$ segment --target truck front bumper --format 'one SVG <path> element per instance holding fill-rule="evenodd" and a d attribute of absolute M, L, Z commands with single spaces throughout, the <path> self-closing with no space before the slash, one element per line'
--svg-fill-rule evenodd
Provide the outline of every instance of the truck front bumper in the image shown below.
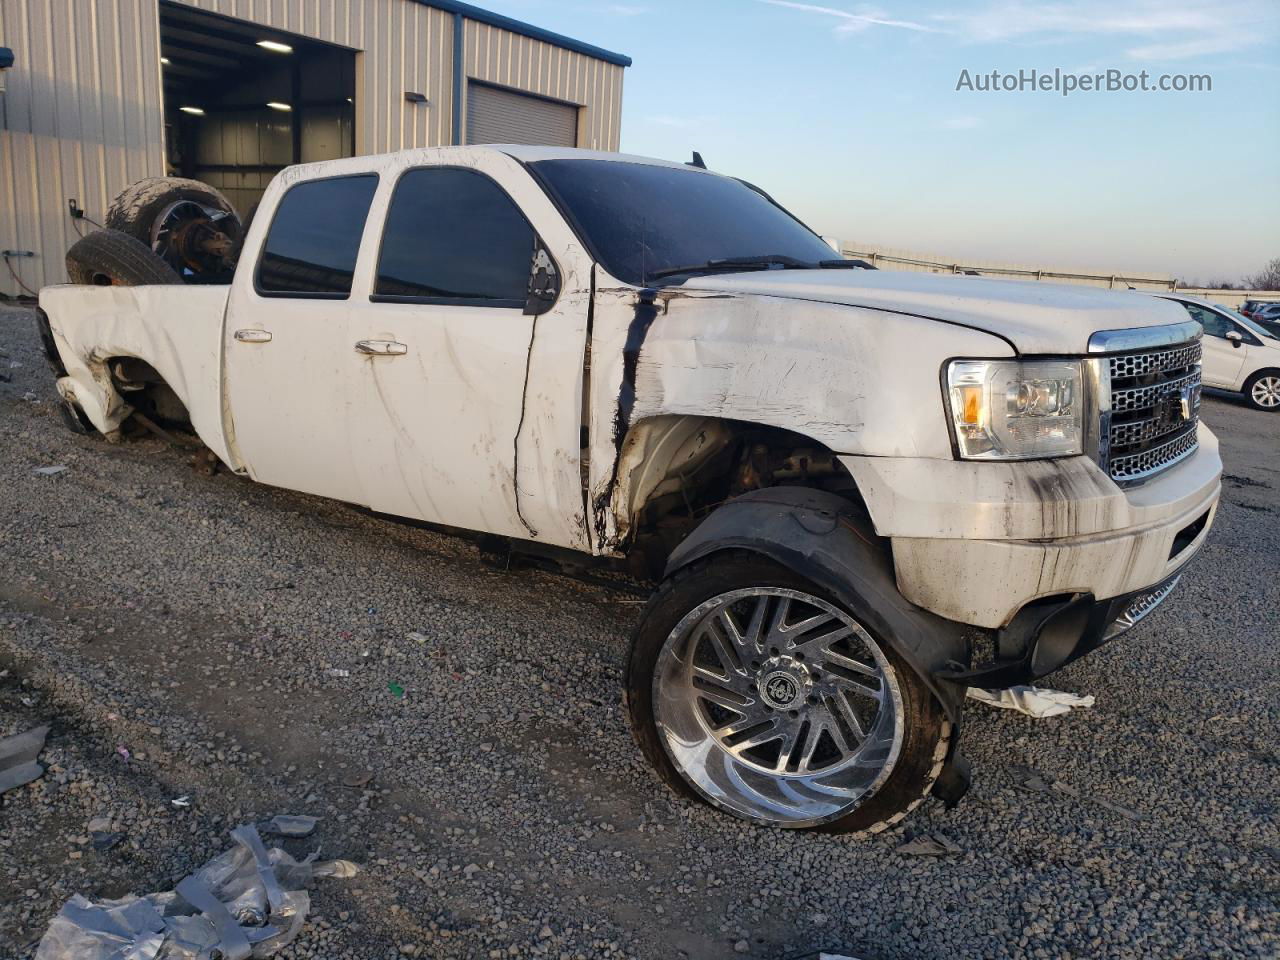
<path fill-rule="evenodd" d="M 1122 490 L 1089 458 L 997 463 L 861 457 L 841 457 L 859 486 L 878 534 L 891 539 L 898 588 L 909 601 L 949 620 L 990 629 L 1008 628 L 1027 606 L 1074 599 L 1107 609 L 1090 611 L 1090 621 L 1122 613 L 1125 606 L 1171 581 L 1202 545 L 1213 521 L 1220 492 L 1221 465 L 1216 438 L 1201 424 L 1197 453 L 1141 485 Z"/>

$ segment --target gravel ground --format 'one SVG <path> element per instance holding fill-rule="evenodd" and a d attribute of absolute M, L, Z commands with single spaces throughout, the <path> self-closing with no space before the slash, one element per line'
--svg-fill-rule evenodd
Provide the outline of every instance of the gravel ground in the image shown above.
<path fill-rule="evenodd" d="M 493 570 L 466 542 L 382 520 L 333 502 L 192 471 L 186 455 L 150 438 L 113 445 L 63 429 L 29 311 L 1 308 L 0 451 L 0 711 L 0 736 L 50 722 L 46 777 L 0 800 L 0 956 L 29 958 L 49 919 L 72 892 L 103 896 L 162 889 L 225 845 L 230 826 L 281 812 L 319 815 L 322 852 L 363 863 L 359 877 L 318 886 L 311 921 L 286 957 L 788 958 L 825 947 L 865 958 L 1038 957 L 1274 957 L 1280 954 L 1277 801 L 1280 689 L 1273 655 L 1280 636 L 1280 464 L 1275 453 L 1280 421 L 1223 396 L 1206 399 L 1204 415 L 1221 437 L 1228 476 L 1216 529 L 1175 595 L 1129 637 L 1054 676 L 1054 686 L 1097 696 L 1095 708 L 1041 721 L 971 705 L 963 735 L 976 783 L 954 811 L 929 802 L 902 829 L 868 839 L 758 830 L 672 796 L 652 777 L 630 740 L 619 696 L 626 639 L 640 608 L 629 593 L 535 570 Z M 940 858 L 908 856 L 897 848 L 924 831 L 947 838 L 959 851 Z M 97 853 L 83 842 L 92 817 L 109 817 L 126 841 Z M 1028 767 L 1074 788 L 1080 796 L 1021 790 L 1018 769 Z M 35 476 L 36 466 L 67 465 L 59 476 Z"/>

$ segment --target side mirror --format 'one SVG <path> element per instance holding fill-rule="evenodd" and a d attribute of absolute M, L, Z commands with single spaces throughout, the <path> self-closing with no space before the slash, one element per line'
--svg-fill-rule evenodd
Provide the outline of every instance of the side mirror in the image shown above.
<path fill-rule="evenodd" d="M 560 286 L 559 276 L 554 262 L 540 241 L 535 248 L 531 264 L 527 297 L 523 314 L 536 316 L 550 310 L 558 297 Z"/>
<path fill-rule="evenodd" d="M 1239 332 L 1235 331 L 1228 331 L 1225 335 L 1226 339 L 1230 342 L 1234 348 L 1240 348 L 1243 338 Z"/>

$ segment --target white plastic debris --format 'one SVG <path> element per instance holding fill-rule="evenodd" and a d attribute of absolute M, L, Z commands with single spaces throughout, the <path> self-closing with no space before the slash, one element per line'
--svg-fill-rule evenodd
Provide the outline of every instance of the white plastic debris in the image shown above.
<path fill-rule="evenodd" d="M 313 877 L 326 877 L 338 879 L 348 879 L 357 875 L 360 870 L 359 865 L 351 861 L 342 859 L 316 863 L 312 869 Z"/>
<path fill-rule="evenodd" d="M 293 838 L 303 838 L 309 836 L 315 829 L 318 822 L 317 817 L 292 815 L 276 815 L 271 820 L 258 824 L 258 828 L 261 833 Z"/>
<path fill-rule="evenodd" d="M 1094 706 L 1095 698 L 1091 695 L 1082 695 L 1025 685 L 1001 690 L 991 690 L 979 688 L 968 688 L 967 697 L 997 708 L 1013 710 L 1034 718 L 1044 718 L 1065 714 L 1076 708 L 1085 708 Z"/>
<path fill-rule="evenodd" d="M 34 960 L 204 960 L 216 956 L 226 960 L 270 957 L 297 937 L 304 924 L 311 904 L 307 889 L 317 877 L 351 877 L 357 868 L 347 861 L 313 862 L 315 854 L 300 862 L 279 848 L 266 849 L 255 827 L 246 824 L 230 832 L 236 844 L 181 881 L 173 891 L 94 903 L 76 894 L 53 919 L 40 944 Z"/>
<path fill-rule="evenodd" d="M 917 856 L 942 857 L 962 853 L 962 848 L 948 837 L 940 833 L 923 834 L 899 846 L 896 851 L 906 855 Z"/>
<path fill-rule="evenodd" d="M 38 779 L 44 774 L 44 767 L 38 763 L 38 757 L 44 746 L 49 727 L 43 726 L 9 737 L 0 739 L 0 794 Z"/>
<path fill-rule="evenodd" d="M 61 473 L 69 469 L 66 465 L 61 464 L 35 468 L 34 473 L 40 476 L 53 476 Z"/>

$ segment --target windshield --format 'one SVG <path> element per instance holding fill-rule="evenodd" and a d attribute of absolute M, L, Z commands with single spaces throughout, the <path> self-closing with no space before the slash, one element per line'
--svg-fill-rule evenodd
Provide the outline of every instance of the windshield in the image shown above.
<path fill-rule="evenodd" d="M 796 219 L 759 192 L 737 180 L 696 170 L 618 161 L 559 158 L 529 164 L 566 211 L 598 262 L 616 279 L 642 286 L 665 270 L 706 264 L 715 260 L 749 260 L 757 258 L 777 263 L 780 258 L 816 265 L 835 256 L 831 247 Z"/>

